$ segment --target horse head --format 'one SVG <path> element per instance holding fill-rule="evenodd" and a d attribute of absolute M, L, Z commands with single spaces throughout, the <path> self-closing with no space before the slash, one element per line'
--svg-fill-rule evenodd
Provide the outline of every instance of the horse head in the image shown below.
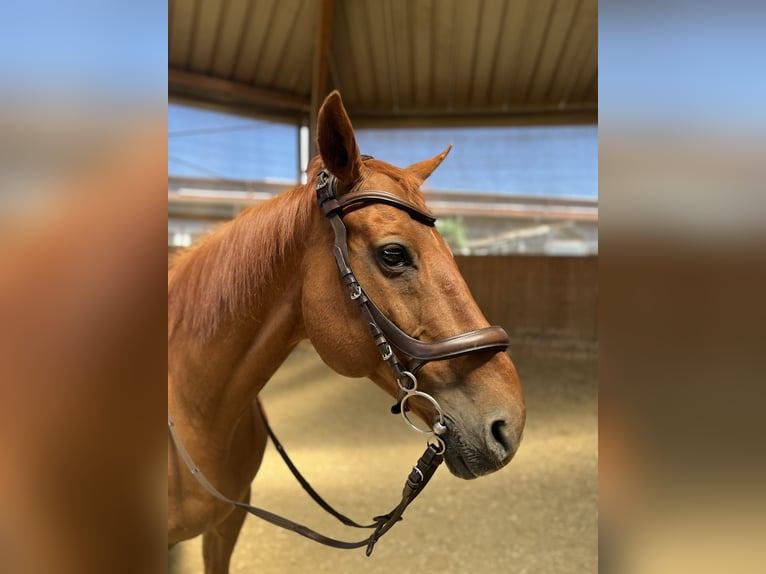
<path fill-rule="evenodd" d="M 465 333 L 479 333 L 479 339 L 496 338 L 499 331 L 505 344 L 472 345 L 472 338 L 465 335 L 456 342 L 466 349 L 427 361 L 419 361 L 408 348 L 395 348 L 407 373 L 417 373 L 417 394 L 405 406 L 430 428 L 440 419 L 446 428 L 441 438 L 445 448 L 444 456 L 451 473 L 466 480 L 496 471 L 509 462 L 519 447 L 527 412 L 517 372 L 504 347 L 508 344 L 502 329 L 490 328 L 461 275 L 450 248 L 429 220 L 426 204 L 420 186 L 443 161 L 452 146 L 435 157 L 401 168 L 361 155 L 348 116 L 337 91 L 324 101 L 318 116 L 317 137 L 319 156 L 312 164 L 309 175 L 317 178 L 324 169 L 333 177 L 334 196 L 340 204 L 369 189 L 385 199 L 394 196 L 398 201 L 364 201 L 342 213 L 350 268 L 379 313 L 409 337 L 425 343 L 441 342 Z M 326 218 L 316 218 L 303 266 L 302 312 L 306 333 L 324 362 L 340 374 L 371 379 L 393 397 L 402 398 L 403 388 L 387 362 L 381 359 L 381 348 L 370 334 L 370 325 L 355 302 L 349 299 L 347 286 L 339 274 L 332 229 Z"/>

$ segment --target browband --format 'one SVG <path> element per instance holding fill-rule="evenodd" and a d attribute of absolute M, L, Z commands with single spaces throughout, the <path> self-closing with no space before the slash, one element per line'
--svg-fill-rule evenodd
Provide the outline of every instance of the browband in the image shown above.
<path fill-rule="evenodd" d="M 420 209 L 409 202 L 389 192 L 378 190 L 365 190 L 349 193 L 343 196 L 337 201 L 342 215 L 355 208 L 363 207 L 375 203 L 380 203 L 392 206 L 405 211 L 414 219 L 426 225 L 433 227 L 435 224 L 436 218 L 431 214 Z"/>

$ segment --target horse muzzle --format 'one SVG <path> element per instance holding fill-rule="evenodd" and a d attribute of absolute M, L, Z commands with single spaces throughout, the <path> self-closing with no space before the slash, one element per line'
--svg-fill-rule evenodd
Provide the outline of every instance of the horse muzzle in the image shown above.
<path fill-rule="evenodd" d="M 441 437 L 446 447 L 444 458 L 448 468 L 453 475 L 463 479 L 472 479 L 492 473 L 500 469 L 509 463 L 517 451 L 521 438 L 521 429 L 516 427 L 507 416 L 498 415 L 488 418 L 486 422 L 482 424 L 477 432 L 468 432 L 465 426 L 459 425 L 449 416 L 445 416 L 448 432 Z"/>

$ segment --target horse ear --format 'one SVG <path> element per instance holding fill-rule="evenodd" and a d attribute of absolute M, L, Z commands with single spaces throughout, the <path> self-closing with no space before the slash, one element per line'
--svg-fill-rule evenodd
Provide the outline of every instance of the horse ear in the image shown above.
<path fill-rule="evenodd" d="M 344 107 L 339 92 L 335 90 L 327 96 L 319 110 L 317 124 L 317 147 L 324 166 L 345 185 L 350 187 L 360 179 L 363 165 L 350 120 Z"/>
<path fill-rule="evenodd" d="M 406 171 L 418 178 L 422 182 L 426 180 L 438 166 L 439 166 L 449 153 L 452 148 L 451 144 L 445 150 L 433 158 L 413 164 L 406 168 Z"/>

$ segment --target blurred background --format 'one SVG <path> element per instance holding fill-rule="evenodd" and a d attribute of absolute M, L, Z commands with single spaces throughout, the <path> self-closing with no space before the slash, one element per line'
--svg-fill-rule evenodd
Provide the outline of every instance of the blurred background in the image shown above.
<path fill-rule="evenodd" d="M 606 0 L 599 3 L 599 174 L 600 192 L 599 313 L 599 486 L 602 563 L 610 570 L 659 573 L 732 571 L 754 573 L 766 570 L 761 546 L 766 532 L 766 508 L 763 406 L 765 373 L 764 336 L 766 277 L 765 255 L 766 171 L 766 75 L 762 74 L 766 40 L 760 26 L 766 16 L 762 2 L 631 2 Z"/>
<path fill-rule="evenodd" d="M 166 185 L 167 123 L 166 6 L 145 0 L 127 3 L 91 1 L 9 1 L 3 3 L 0 25 L 0 361 L 0 571 L 38 573 L 153 572 L 165 569 L 164 510 L 166 335 Z"/>

